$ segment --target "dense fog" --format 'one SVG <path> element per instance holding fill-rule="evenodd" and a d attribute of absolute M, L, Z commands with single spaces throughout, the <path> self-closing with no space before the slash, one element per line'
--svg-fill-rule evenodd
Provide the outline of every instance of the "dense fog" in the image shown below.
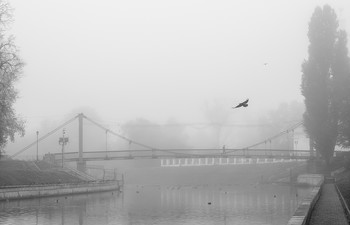
<path fill-rule="evenodd" d="M 39 138 L 79 113 L 83 113 L 108 129 L 128 138 L 158 148 L 241 148 L 265 139 L 301 121 L 305 109 L 300 89 L 301 79 L 301 64 L 307 57 L 308 33 L 308 22 L 316 6 L 323 5 L 326 1 L 296 1 L 290 2 L 272 1 L 220 2 L 178 1 L 174 2 L 146 1 L 117 2 L 113 1 L 51 1 L 37 0 L 33 3 L 14 0 L 10 2 L 14 10 L 14 20 L 9 31 L 14 35 L 25 65 L 22 76 L 16 86 L 20 96 L 15 105 L 16 112 L 26 121 L 26 133 L 24 137 L 16 137 L 14 144 L 9 142 L 4 151 L 10 156 L 37 140 L 36 130 Z M 108 134 L 87 121 L 84 125 L 84 151 L 126 150 L 141 148 L 122 139 Z M 65 150 L 72 153 L 78 149 L 78 126 L 76 121 L 61 129 L 39 144 L 39 155 L 61 152 L 58 140 L 64 130 L 70 141 Z M 344 0 L 331 3 L 338 17 L 340 27 L 349 30 L 349 2 Z M 36 151 L 35 146 L 22 153 L 21 157 L 35 157 Z M 231 108 L 249 97 L 249 106 L 245 108 Z M 273 144 L 276 148 L 286 146 L 286 140 L 277 140 Z"/>

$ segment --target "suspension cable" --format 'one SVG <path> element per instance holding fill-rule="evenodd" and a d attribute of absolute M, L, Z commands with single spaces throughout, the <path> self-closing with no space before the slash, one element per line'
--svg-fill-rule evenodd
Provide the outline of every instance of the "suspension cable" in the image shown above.
<path fill-rule="evenodd" d="M 92 123 L 103 130 L 107 131 L 112 134 L 131 143 L 135 144 L 148 149 L 154 150 L 158 149 L 141 143 L 130 139 L 119 134 L 118 134 L 115 132 L 111 130 L 106 128 L 98 123 L 92 120 L 84 115 L 84 118 Z"/>
<path fill-rule="evenodd" d="M 18 155 L 27 150 L 36 144 L 36 143 L 41 141 L 52 135 L 54 133 L 63 127 L 69 124 L 75 120 L 78 116 L 75 116 L 75 117 L 69 120 L 58 127 L 45 135 L 38 139 L 38 141 L 36 141 L 30 144 L 14 154 L 8 157 L 11 158 L 16 157 Z"/>
<path fill-rule="evenodd" d="M 262 141 L 257 143 L 244 148 L 242 149 L 247 149 L 255 147 L 268 141 L 272 142 L 270 141 L 274 139 L 275 139 L 285 134 L 289 133 L 289 131 L 291 131 L 295 129 L 304 123 L 302 122 L 300 122 L 296 124 L 281 132 L 273 136 Z"/>
<path fill-rule="evenodd" d="M 84 114 L 84 118 L 91 122 L 92 123 L 97 126 L 101 129 L 114 135 L 119 137 L 119 138 L 123 139 L 129 143 L 129 149 L 131 144 L 135 144 L 148 149 L 153 150 L 170 153 L 177 155 L 184 155 L 193 156 L 197 156 L 197 154 L 189 153 L 180 153 L 167 150 L 164 150 L 152 147 L 130 139 L 123 136 L 119 134 L 118 134 L 111 130 L 106 128 L 100 124 L 87 117 Z"/>
<path fill-rule="evenodd" d="M 249 149 L 265 143 L 266 145 L 266 142 L 270 141 L 271 143 L 271 140 L 275 139 L 287 133 L 289 133 L 289 131 L 292 131 L 304 123 L 302 121 L 298 123 L 279 133 L 271 137 L 264 139 L 264 140 L 252 145 L 248 146 L 244 148 L 241 149 Z M 228 151 L 226 152 L 231 152 L 236 150 L 231 150 L 233 151 Z"/>

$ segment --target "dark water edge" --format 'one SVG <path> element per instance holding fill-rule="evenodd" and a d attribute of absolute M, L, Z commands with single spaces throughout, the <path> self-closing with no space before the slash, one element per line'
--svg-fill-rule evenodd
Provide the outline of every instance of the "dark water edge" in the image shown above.
<path fill-rule="evenodd" d="M 256 186 L 232 185 L 132 185 L 127 185 L 122 193 L 118 192 L 109 192 L 81 195 L 41 198 L 43 199 L 20 200 L 0 203 L 0 224 L 33 224 L 40 225 L 53 224 L 102 225 L 119 224 L 123 225 L 136 224 L 172 224 L 176 225 L 189 224 L 201 224 L 205 225 L 218 224 L 245 224 L 249 225 L 264 224 L 286 224 L 301 200 L 310 190 L 306 188 L 300 188 L 270 184 L 261 184 Z"/>
<path fill-rule="evenodd" d="M 110 225 L 114 224 L 129 225 L 169 225 L 211 225 L 242 224 L 251 225 L 270 224 L 274 225 L 286 224 L 303 198 L 310 192 L 311 188 L 277 184 L 262 181 L 274 180 L 285 177 L 290 174 L 290 170 L 301 168 L 303 163 L 292 162 L 280 164 L 212 166 L 208 167 L 146 168 L 139 168 L 126 173 L 125 180 L 127 184 L 122 192 L 110 192 L 65 196 L 26 200 L 20 200 L 5 202 L 0 202 L 0 224 L 39 225 L 54 224 L 65 225 Z"/>

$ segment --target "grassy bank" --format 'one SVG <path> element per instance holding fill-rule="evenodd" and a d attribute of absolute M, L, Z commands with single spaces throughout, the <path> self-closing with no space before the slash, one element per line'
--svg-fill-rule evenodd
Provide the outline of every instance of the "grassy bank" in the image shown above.
<path fill-rule="evenodd" d="M 35 162 L 24 161 L 16 160 L 8 160 L 6 161 L 0 161 L 0 186 L 27 185 L 53 184 L 66 183 L 78 183 L 82 181 L 81 179 L 64 171 L 60 171 L 59 167 L 54 166 L 43 161 Z"/>

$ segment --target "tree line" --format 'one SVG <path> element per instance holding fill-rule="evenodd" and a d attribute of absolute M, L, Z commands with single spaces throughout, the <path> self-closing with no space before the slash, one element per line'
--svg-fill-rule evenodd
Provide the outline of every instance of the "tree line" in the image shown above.
<path fill-rule="evenodd" d="M 347 34 L 345 30 L 339 28 L 339 23 L 335 11 L 328 4 L 321 7 L 316 7 L 309 23 L 308 37 L 309 41 L 308 52 L 308 59 L 302 63 L 302 75 L 301 92 L 304 97 L 305 107 L 305 112 L 303 116 L 304 127 L 310 139 L 310 146 L 320 153 L 328 165 L 334 153 L 335 146 L 350 147 L 350 61 L 348 56 L 347 41 Z"/>

